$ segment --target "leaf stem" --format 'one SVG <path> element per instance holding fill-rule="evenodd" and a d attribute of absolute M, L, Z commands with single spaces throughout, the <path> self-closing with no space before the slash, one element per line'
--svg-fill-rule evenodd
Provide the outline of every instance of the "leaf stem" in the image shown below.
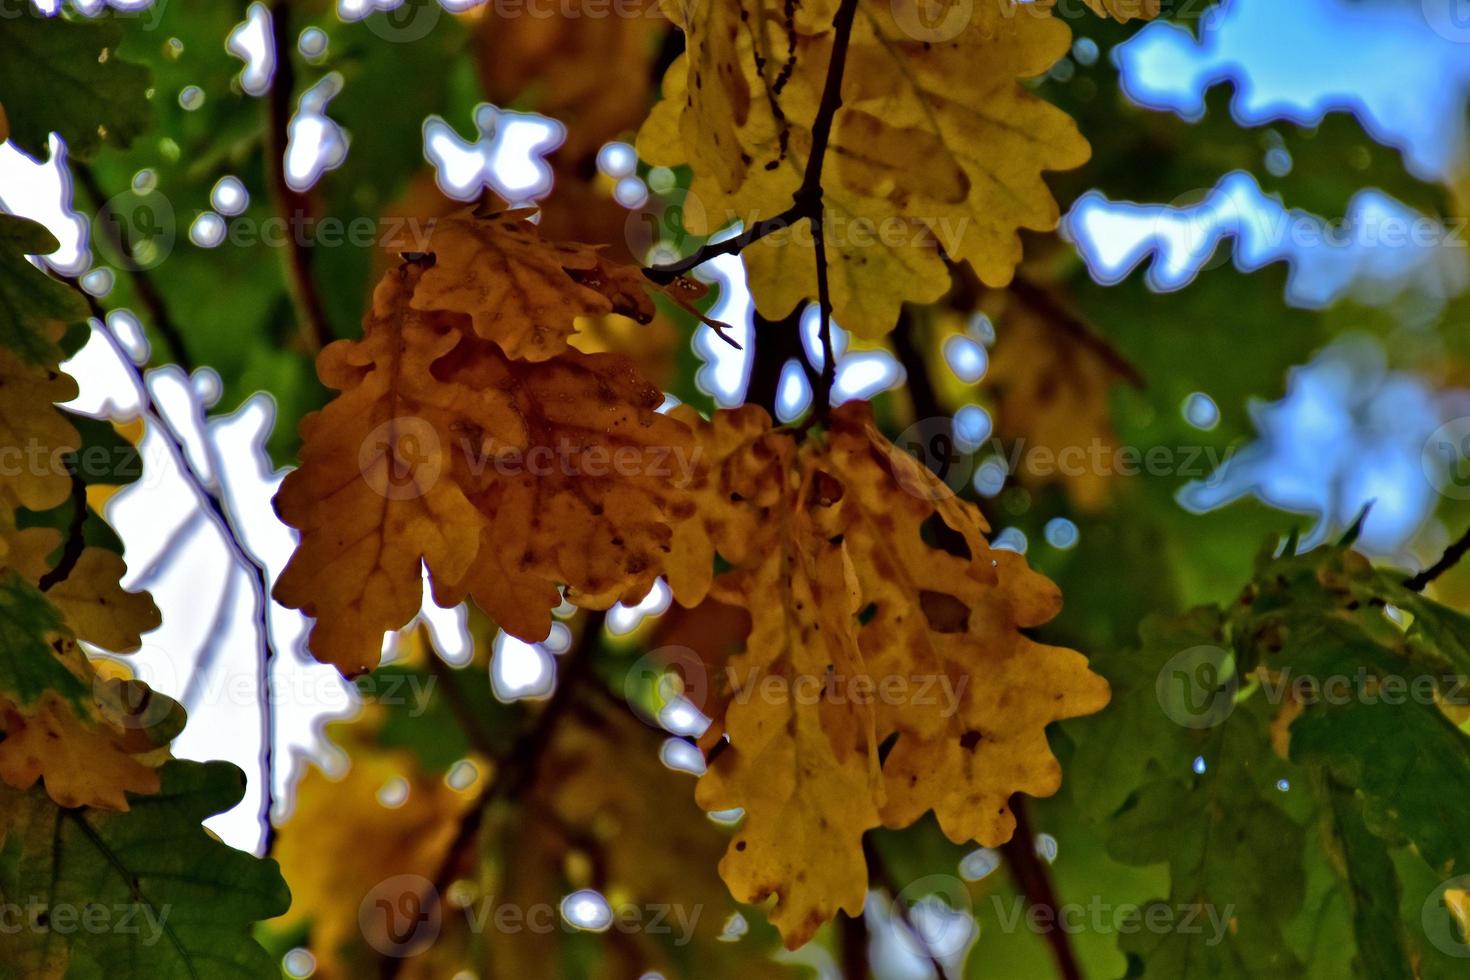
<path fill-rule="evenodd" d="M 65 546 L 57 564 L 40 578 L 37 583 L 39 590 L 44 592 L 66 580 L 74 569 L 85 546 L 84 528 L 88 512 L 86 485 L 77 471 L 77 465 L 74 459 L 69 467 L 72 508 Z"/>

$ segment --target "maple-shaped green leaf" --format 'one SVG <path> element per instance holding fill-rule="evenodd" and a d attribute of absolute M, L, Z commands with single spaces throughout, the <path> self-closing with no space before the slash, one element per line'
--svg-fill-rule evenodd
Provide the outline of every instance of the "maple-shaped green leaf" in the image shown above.
<path fill-rule="evenodd" d="M 0 701 L 10 700 L 21 706 L 33 705 L 46 691 L 55 691 L 79 707 L 88 703 L 88 689 L 51 650 L 49 635 L 61 629 L 61 621 L 56 610 L 39 590 L 11 570 L 0 576 Z"/>
<path fill-rule="evenodd" d="M 201 826 L 201 820 L 232 807 L 243 797 L 244 775 L 231 764 L 173 761 L 162 769 L 162 788 L 157 795 L 133 797 L 130 812 L 59 808 L 38 789 L 24 794 L 0 786 L 0 894 L 26 904 L 24 928 L 0 931 L 0 962 L 21 976 L 57 975 L 162 980 L 207 977 L 269 977 L 278 971 L 269 954 L 250 937 L 253 923 L 285 913 L 291 899 L 275 861 L 255 857 L 222 844 Z"/>
<path fill-rule="evenodd" d="M 1097 657 L 1097 666 L 1114 687 L 1114 705 L 1096 717 L 1066 723 L 1077 745 L 1067 774 L 1078 802 L 1105 815 L 1108 853 L 1130 865 L 1168 864 L 1172 887 L 1152 914 L 1171 923 L 1169 928 L 1146 928 L 1120 936 L 1120 945 L 1146 977 L 1282 977 L 1299 975 L 1300 965 L 1281 932 L 1302 905 L 1304 829 L 1279 805 L 1273 785 L 1281 762 L 1273 757 L 1262 703 L 1233 705 L 1233 683 L 1223 617 L 1217 609 L 1203 606 L 1178 617 L 1145 620 L 1140 650 Z M 1180 670 L 1191 689 L 1178 692 L 1171 681 Z M 1191 651 L 1205 652 L 1179 660 Z"/>
<path fill-rule="evenodd" d="M 67 143 L 73 158 L 88 159 L 105 144 L 125 146 L 148 126 L 151 116 L 147 93 L 150 77 L 148 70 L 114 56 L 122 37 L 121 25 L 111 22 L 79 22 L 60 17 L 36 17 L 24 11 L 15 16 L 7 16 L 0 37 L 0 100 L 9 123 L 10 137 L 21 149 L 38 160 L 46 159 L 49 132 L 57 132 Z"/>
<path fill-rule="evenodd" d="M 77 291 L 43 273 L 28 261 L 26 256 L 51 254 L 61 245 L 45 227 L 31 220 L 0 213 L 0 346 L 15 351 L 28 361 L 39 362 L 55 356 L 56 347 L 44 334 L 44 324 L 52 320 L 68 323 L 84 319 L 87 314 L 86 302 Z"/>

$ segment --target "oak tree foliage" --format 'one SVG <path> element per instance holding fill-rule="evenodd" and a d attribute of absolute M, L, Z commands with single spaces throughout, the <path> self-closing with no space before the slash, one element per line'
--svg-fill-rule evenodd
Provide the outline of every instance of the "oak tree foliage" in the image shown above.
<path fill-rule="evenodd" d="M 224 46 L 240 12 L 186 4 L 0 18 L 0 135 L 28 167 L 58 163 L 106 284 L 57 259 L 62 242 L 35 220 L 0 214 L 0 975 L 29 977 L 499 976 L 803 976 L 823 957 L 848 976 L 881 975 L 892 943 L 934 976 L 1453 977 L 1470 925 L 1470 619 L 1458 545 L 1418 576 L 1356 548 L 1359 529 L 1301 548 L 1291 515 L 1262 508 L 1191 514 L 1174 500 L 1190 473 L 1102 466 L 1124 447 L 1189 443 L 1219 455 L 1248 441 L 1247 398 L 1279 397 L 1286 371 L 1341 332 L 1341 312 L 1289 309 L 1279 269 L 1213 268 L 1176 295 L 1094 283 L 1056 226 L 1083 188 L 1166 201 L 1257 155 L 1257 135 L 1215 109 L 1191 124 L 1127 104 L 1105 52 L 1157 17 L 1191 28 L 1190 5 L 1147 0 L 824 0 L 566 4 L 551 18 L 419 2 L 359 17 L 284 0 L 257 6 L 274 61 L 261 89 Z M 298 766 L 275 751 L 290 690 L 253 687 L 267 734 L 224 732 L 192 682 L 154 691 L 130 660 L 175 613 L 144 591 L 114 500 L 152 450 L 166 455 L 253 606 L 201 628 L 203 649 L 252 629 L 261 679 L 315 661 L 358 686 L 360 705 L 320 731 L 330 750 Z M 1271 192 L 1340 214 L 1366 182 L 1445 215 L 1453 191 L 1419 180 L 1347 118 L 1282 130 L 1299 163 Z M 490 103 L 480 138 L 525 110 L 566 127 L 532 162 L 551 182 L 529 202 L 456 193 L 420 154 L 428 116 L 458 131 Z M 218 450 L 215 421 L 260 389 L 273 396 L 274 513 L 294 544 L 281 568 L 258 551 Z M 191 242 L 190 220 L 210 206 L 238 224 L 294 216 L 369 222 L 373 241 Z M 287 173 L 293 114 L 313 103 L 350 134 L 344 157 L 306 189 Z M 130 421 L 74 412 L 86 344 L 115 358 L 142 406 Z M 1016 469 L 987 490 L 970 472 L 1008 447 L 1058 460 L 1086 446 L 1092 466 Z M 263 821 L 257 855 L 226 845 L 202 821 L 240 805 L 249 789 Z M 206 367 L 222 391 L 182 428 L 160 392 Z M 219 743 L 262 737 L 261 771 L 192 760 L 200 725 Z M 839 390 L 839 364 L 885 356 L 902 382 L 865 398 Z M 1010 900 L 1042 917 L 1091 900 L 1112 917 L 1089 933 L 1004 918 Z M 420 616 L 427 603 L 462 610 L 472 649 L 456 659 Z M 502 689 L 515 652 L 531 651 L 556 683 L 520 701 Z M 1184 429 L 1179 403 L 1208 388 L 1221 409 L 1219 427 Z M 1464 370 L 1410 349 L 1400 367 L 1447 388 Z M 710 395 L 715 350 L 739 365 L 745 398 Z M 755 325 L 730 324 L 734 264 L 748 277 Z M 938 892 L 978 939 L 932 935 Z M 1026 551 L 1055 517 L 1081 541 Z M 960 420 L 982 403 L 995 427 L 967 445 Z M 118 337 L 120 310 L 144 323 L 149 351 Z M 239 210 L 218 205 L 224 175 L 245 190 Z M 1332 161 L 1340 151 L 1368 161 L 1350 181 Z M 989 367 L 952 369 L 958 347 Z"/>

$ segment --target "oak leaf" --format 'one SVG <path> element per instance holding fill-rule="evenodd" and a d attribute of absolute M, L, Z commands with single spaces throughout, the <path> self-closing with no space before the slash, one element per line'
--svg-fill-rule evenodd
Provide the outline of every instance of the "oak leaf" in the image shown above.
<path fill-rule="evenodd" d="M 1040 311 L 1013 295 L 1006 296 L 1004 310 L 995 309 L 997 338 L 982 387 L 994 395 L 996 433 L 1005 440 L 1015 440 L 1028 451 L 1047 450 L 1057 465 L 1043 470 L 1022 465 L 1016 476 L 1028 485 L 1060 481 L 1079 507 L 1091 511 L 1106 506 L 1113 492 L 1115 472 L 1111 464 L 1118 442 L 1111 419 L 1111 396 L 1125 376 L 1093 345 L 1067 333 Z"/>
<path fill-rule="evenodd" d="M 161 623 L 160 612 L 147 592 L 128 592 L 119 584 L 127 569 L 122 557 L 104 548 L 85 547 L 66 576 L 45 590 L 46 597 L 76 638 L 113 653 L 130 653 L 141 647 L 143 634 L 158 628 Z M 62 535 L 53 528 L 31 528 L 9 535 L 9 549 L 4 561 L 34 585 L 53 568 L 47 557 L 62 546 Z"/>
<path fill-rule="evenodd" d="M 988 285 L 1008 284 L 1021 252 L 1019 229 L 1054 229 L 1059 213 L 1041 172 L 1079 167 L 1090 152 L 1071 119 L 1018 84 L 1047 71 L 1067 51 L 1071 32 L 1045 8 L 1009 3 L 975 5 L 961 25 L 938 36 L 928 29 L 912 4 L 859 4 L 822 182 L 834 315 L 842 325 L 863 336 L 879 336 L 893 328 L 902 302 L 933 302 L 950 286 L 944 256 L 969 263 Z M 833 42 L 835 3 L 795 8 L 745 0 L 711 5 L 703 16 L 683 19 L 688 51 L 665 74 L 663 96 L 638 136 L 639 153 L 653 165 L 691 165 L 695 175 L 685 219 L 690 232 L 709 235 L 732 220 L 761 221 L 786 211 L 803 177 Z M 745 252 L 757 308 L 774 320 L 816 294 L 812 235 L 800 225 L 764 239 Z"/>
<path fill-rule="evenodd" d="M 1162 0 L 1084 0 L 1093 11 L 1101 16 L 1110 16 L 1122 23 L 1133 19 L 1152 19 L 1160 14 Z"/>
<path fill-rule="evenodd" d="M 40 781 L 57 805 L 128 809 L 127 793 L 151 794 L 159 788 L 158 766 L 168 758 L 162 747 L 177 730 L 180 712 L 172 701 L 151 691 L 139 682 L 106 677 L 83 653 L 48 597 L 11 570 L 0 579 L 0 628 L 7 654 L 0 661 L 0 781 L 23 791 Z M 127 625 L 108 624 L 90 607 L 82 612 L 82 622 L 95 626 L 105 635 L 126 635 Z M 151 599 L 144 595 L 134 601 L 152 608 Z M 75 595 L 86 593 L 80 585 Z"/>
<path fill-rule="evenodd" d="M 0 505 L 11 509 L 18 505 L 34 511 L 49 510 L 65 502 L 71 491 L 71 481 L 64 463 L 66 455 L 77 450 L 81 441 L 76 429 L 53 405 L 76 397 L 78 390 L 75 381 L 52 364 L 29 363 L 12 349 L 0 348 L 0 445 L 13 448 L 24 455 L 19 464 L 9 467 L 0 484 Z"/>
<path fill-rule="evenodd" d="M 316 657 L 354 675 L 377 664 L 384 632 L 404 625 L 422 602 L 420 565 L 427 565 L 437 601 L 452 605 L 470 594 L 506 631 L 532 642 L 544 639 L 563 584 L 574 601 L 603 608 L 623 598 L 639 599 L 654 582 L 669 544 L 673 486 L 690 441 L 686 427 L 655 412 L 663 398 L 621 355 L 562 353 L 540 362 L 511 360 L 497 343 L 483 339 L 464 313 L 417 310 L 430 270 L 411 262 L 383 277 L 359 341 L 340 341 L 323 350 L 318 368 L 324 382 L 342 394 L 303 423 L 302 467 L 286 477 L 276 501 L 281 518 L 302 532 L 300 545 L 274 589 L 278 600 L 317 618 L 309 644 Z"/>
<path fill-rule="evenodd" d="M 8 928 L 0 936 L 0 958 L 7 974 L 30 977 L 105 976 L 128 980 L 212 976 L 268 976 L 279 967 L 250 934 L 256 922 L 283 913 L 291 898 L 274 862 L 226 846 L 200 825 L 207 817 L 231 809 L 244 796 L 244 774 L 231 764 L 173 761 L 163 768 L 159 793 L 134 799 L 130 813 L 64 808 L 38 791 L 22 793 L 0 785 L 0 847 L 6 855 L 5 894 L 47 904 L 40 910 L 47 915 L 73 910 L 70 929 L 58 915 L 52 928 Z M 103 913 L 105 927 L 96 928 L 96 913 Z"/>
<path fill-rule="evenodd" d="M 655 311 L 640 270 L 604 259 L 597 246 L 546 242 L 528 218 L 530 210 L 483 214 L 469 210 L 435 221 L 425 248 L 436 260 L 418 281 L 411 303 L 414 310 L 455 312 L 471 315 L 478 336 L 496 342 L 509 358 L 542 361 L 566 351 L 577 317 L 616 313 L 647 323 Z"/>
<path fill-rule="evenodd" d="M 1049 722 L 1098 711 L 1108 700 L 1107 685 L 1076 652 L 1034 643 L 1020 631 L 1051 619 L 1060 606 L 1058 590 L 1015 554 L 988 548 L 982 515 L 877 433 L 866 405 L 854 402 L 835 410 L 825 435 L 800 442 L 753 406 L 719 414 L 695 429 L 703 451 L 692 489 L 697 517 L 678 529 L 668 577 L 676 599 L 688 607 L 709 598 L 746 610 L 752 622 L 744 650 L 726 664 L 724 695 L 706 703 L 725 707 L 704 743 L 714 757 L 696 795 L 705 809 L 743 808 L 747 815 L 721 865 L 722 875 L 742 902 L 778 897 L 771 915 L 789 947 L 799 946 L 838 909 L 860 914 L 868 886 L 861 836 L 875 826 L 906 827 L 931 809 L 950 838 L 997 846 L 1015 830 L 1006 802 L 1015 791 L 1047 796 L 1059 787 L 1060 769 L 1044 737 Z M 716 556 L 732 569 L 711 577 Z M 879 746 L 896 737 L 880 763 Z"/>

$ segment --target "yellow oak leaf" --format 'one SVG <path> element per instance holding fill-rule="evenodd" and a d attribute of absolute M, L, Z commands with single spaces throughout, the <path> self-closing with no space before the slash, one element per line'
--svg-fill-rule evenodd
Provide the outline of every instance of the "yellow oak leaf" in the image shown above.
<path fill-rule="evenodd" d="M 286 477 L 275 500 L 280 517 L 302 533 L 299 546 L 273 590 L 277 600 L 316 617 L 309 644 L 317 658 L 353 675 L 377 664 L 384 632 L 404 625 L 417 612 L 421 601 L 421 563 L 435 576 L 458 581 L 468 570 L 478 550 L 484 520 L 448 472 L 452 425 L 467 422 L 515 435 L 517 422 L 500 392 L 473 392 L 439 384 L 431 374 L 433 362 L 461 340 L 435 318 L 406 308 L 419 270 L 408 266 L 386 275 L 378 286 L 360 341 L 338 341 L 323 349 L 317 364 L 322 383 L 343 392 L 323 410 L 302 420 L 301 466 Z"/>
<path fill-rule="evenodd" d="M 567 598 L 587 608 L 607 608 L 620 599 L 639 601 L 652 586 L 671 547 L 671 526 L 691 510 L 676 489 L 690 466 L 691 437 L 687 426 L 656 411 L 664 398 L 623 355 L 568 353 L 542 363 L 507 360 L 491 345 L 469 341 L 439 362 L 438 375 L 446 383 L 472 390 L 505 392 L 510 399 L 524 435 L 516 446 L 500 442 L 494 430 L 466 434 L 471 457 L 494 461 L 465 476 L 473 502 L 487 519 L 479 558 L 462 579 L 435 579 L 435 595 L 441 604 L 454 604 L 468 594 L 507 631 L 530 641 L 543 639 L 550 627 L 549 610 L 556 605 L 554 584 L 565 584 Z"/>
<path fill-rule="evenodd" d="M 281 518 L 302 532 L 299 547 L 275 587 L 277 599 L 316 618 L 309 644 L 317 658 L 353 675 L 377 665 L 384 632 L 399 628 L 417 613 L 422 597 L 420 566 L 427 566 L 437 600 L 450 605 L 470 594 L 504 629 L 531 642 L 545 638 L 563 584 L 572 600 L 598 608 L 643 596 L 658 575 L 671 535 L 673 487 L 690 444 L 687 427 L 656 412 L 663 397 L 620 355 L 566 352 L 539 363 L 509 359 L 500 346 L 479 336 L 467 314 L 417 309 L 428 274 L 421 263 L 409 263 L 384 275 L 359 341 L 340 341 L 323 350 L 317 367 L 324 382 L 342 395 L 303 422 L 302 466 L 286 478 L 276 499 Z"/>
<path fill-rule="evenodd" d="M 156 768 L 170 757 L 166 744 L 182 726 L 182 708 L 129 677 L 112 661 L 87 659 L 39 592 L 30 591 L 32 608 L 9 618 L 5 625 L 9 658 L 24 658 L 30 678 L 21 678 L 12 664 L 4 671 L 6 686 L 0 695 L 0 780 L 23 791 L 40 781 L 52 800 L 62 807 L 87 806 L 128 810 L 127 793 L 152 794 L 160 788 Z M 25 587 L 8 579 L 7 602 L 23 595 Z M 34 682 L 44 678 L 44 689 Z"/>
<path fill-rule="evenodd" d="M 80 719 L 74 708 L 55 693 L 47 692 L 32 712 L 25 714 L 8 705 L 3 711 L 4 739 L 0 743 L 0 780 L 23 791 L 42 779 L 47 793 L 61 807 L 92 806 L 128 810 L 127 793 L 151 794 L 157 792 L 160 782 L 156 768 L 135 757 L 136 753 L 128 751 L 128 733 L 104 721 Z"/>
<path fill-rule="evenodd" d="M 527 218 L 533 211 L 523 210 L 486 214 L 468 209 L 434 222 L 425 247 L 435 261 L 418 282 L 410 304 L 415 310 L 456 312 L 471 315 L 477 334 L 496 343 L 510 358 L 541 361 L 566 351 L 577 317 L 616 313 L 647 323 L 655 311 L 640 269 L 606 260 L 595 246 L 547 242 Z"/>
<path fill-rule="evenodd" d="M 9 349 L 0 349 L 0 444 L 8 455 L 0 481 L 0 502 L 43 512 L 64 503 L 71 491 L 71 483 L 64 458 L 79 447 L 80 438 L 75 428 L 53 404 L 74 399 L 79 391 L 74 380 L 54 366 L 31 364 Z"/>
<path fill-rule="evenodd" d="M 746 610 L 751 624 L 744 649 L 726 664 L 723 696 L 705 701 L 724 710 L 713 731 L 726 736 L 699 785 L 696 799 L 707 809 L 744 808 L 746 818 L 720 868 L 736 897 L 752 903 L 776 895 L 772 917 L 788 946 L 800 946 L 839 908 L 858 914 L 868 885 L 861 836 L 874 826 L 906 827 L 931 809 L 950 838 L 999 845 L 1015 830 L 1005 801 L 1016 791 L 1048 796 L 1059 786 L 1060 770 L 1044 735 L 1050 722 L 1099 711 L 1108 699 L 1108 686 L 1077 652 L 1036 644 L 1020 631 L 1048 621 L 1060 607 L 1059 592 L 1015 553 L 989 549 L 980 511 L 957 498 L 924 467 L 880 436 L 864 403 L 849 403 L 834 411 L 826 432 L 798 443 L 796 433 L 774 429 L 762 410 L 750 407 L 721 413 L 695 429 L 703 452 L 692 488 L 700 530 L 680 527 L 668 569 L 675 598 L 686 607 L 710 599 Z M 716 555 L 732 568 L 709 582 Z M 894 741 L 880 764 L 877 746 Z"/>
<path fill-rule="evenodd" d="M 893 328 L 902 302 L 933 302 L 950 286 L 945 257 L 968 262 L 990 286 L 1008 284 L 1021 252 L 1019 229 L 1052 230 L 1059 212 L 1041 173 L 1081 166 L 1090 151 L 1070 118 L 1021 87 L 1020 80 L 1044 74 L 1069 48 L 1070 30 L 1046 6 L 1007 3 L 964 5 L 955 23 L 931 21 L 912 3 L 859 4 L 823 179 L 826 236 L 835 319 L 862 336 L 880 336 Z M 688 51 L 667 71 L 662 99 L 639 134 L 639 153 L 652 164 L 692 166 L 695 176 L 684 214 L 689 231 L 707 235 L 736 218 L 748 224 L 786 211 L 803 175 L 833 42 L 834 2 L 795 9 L 745 0 L 713 5 L 707 17 L 687 19 Z M 812 234 L 802 223 L 768 237 L 745 251 L 757 308 L 775 320 L 816 293 Z"/>
<path fill-rule="evenodd" d="M 444 779 L 422 774 L 410 752 L 381 749 L 352 734 L 345 747 L 351 759 L 346 771 L 332 776 L 315 767 L 308 769 L 296 789 L 294 811 L 280 829 L 274 854 L 292 888 L 291 910 L 275 923 L 286 928 L 309 927 L 311 947 L 322 977 L 354 976 L 349 959 L 352 947 L 365 939 L 363 929 L 383 930 L 387 923 L 382 915 L 359 916 L 359 908 L 382 894 L 395 902 L 401 895 L 378 887 L 402 874 L 432 879 L 454 840 L 458 823 L 476 795 L 450 787 Z M 405 794 L 394 806 L 383 803 L 385 789 L 400 781 Z M 384 932 L 365 937 L 382 949 L 394 949 L 394 940 Z"/>
<path fill-rule="evenodd" d="M 1161 0 L 1084 0 L 1093 11 L 1101 16 L 1111 16 L 1122 23 L 1133 19 L 1151 19 L 1157 17 L 1161 8 Z"/>
<path fill-rule="evenodd" d="M 104 548 L 89 547 L 83 549 L 67 576 L 45 590 L 46 597 L 61 615 L 64 623 L 78 639 L 114 653 L 130 653 L 141 647 L 141 635 L 159 627 L 162 618 L 149 593 L 125 591 L 119 584 L 127 568 L 121 556 Z M 9 548 L 5 563 L 35 585 L 53 568 L 47 557 L 61 547 L 63 538 L 60 532 L 51 528 L 30 528 L 7 535 Z"/>
<path fill-rule="evenodd" d="M 1124 376 L 1089 338 L 1066 332 L 1046 315 L 1014 295 L 1004 296 L 1004 309 L 993 308 L 997 338 L 982 387 L 993 395 L 996 432 L 1003 440 L 1014 440 L 1021 449 L 1016 477 L 1030 487 L 1059 482 L 1078 506 L 1091 512 L 1106 506 L 1111 497 L 1117 473 L 1113 464 L 1118 443 L 1111 420 L 1111 394 Z"/>
<path fill-rule="evenodd" d="M 597 0 L 564 0 L 557 16 L 482 16 L 488 8 L 473 8 L 470 16 L 479 18 L 473 35 L 477 68 L 486 99 L 498 106 L 522 105 L 529 97 L 534 111 L 557 120 L 566 127 L 566 142 L 554 153 L 576 163 L 594 156 L 604 144 L 636 129 L 646 114 L 659 39 L 670 27 L 657 13 L 657 0 L 622 0 L 616 16 L 606 16 L 608 8 Z"/>

